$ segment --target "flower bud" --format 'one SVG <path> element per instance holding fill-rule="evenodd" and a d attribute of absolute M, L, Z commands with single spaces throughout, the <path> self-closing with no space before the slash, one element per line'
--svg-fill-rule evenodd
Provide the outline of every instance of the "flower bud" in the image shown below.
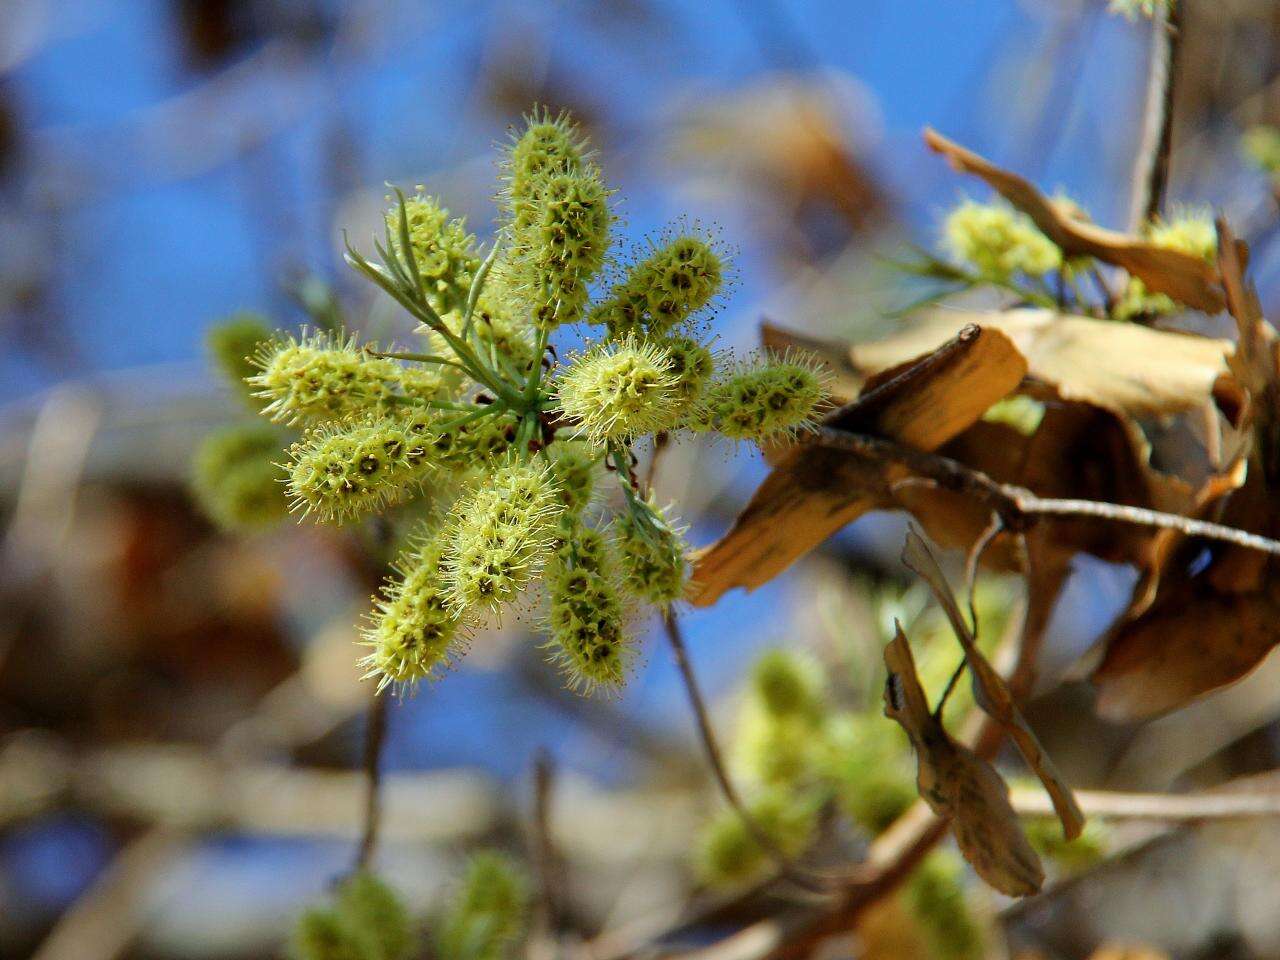
<path fill-rule="evenodd" d="M 608 298 L 591 312 L 590 322 L 607 325 L 610 336 L 614 338 L 642 332 L 657 336 L 669 333 L 695 312 L 708 304 L 721 288 L 724 276 L 724 264 L 720 256 L 705 239 L 689 234 L 678 236 L 661 246 L 633 268 L 625 280 L 611 290 Z"/>
<path fill-rule="evenodd" d="M 473 275 L 480 265 L 480 258 L 475 245 L 475 237 L 467 232 L 464 218 L 451 219 L 447 210 L 437 200 L 420 192 L 404 200 L 404 208 L 414 260 L 433 307 L 440 313 L 461 308 L 465 304 Z M 394 250 L 399 251 L 400 210 L 396 205 L 385 215 Z"/>
<path fill-rule="evenodd" d="M 733 440 L 763 441 L 776 439 L 804 428 L 814 420 L 816 410 L 825 398 L 824 377 L 814 365 L 797 359 L 784 358 L 745 366 L 713 385 L 707 392 L 706 409 L 711 423 L 725 436 Z"/>
<path fill-rule="evenodd" d="M 944 223 L 943 233 L 944 244 L 955 257 L 971 265 L 984 276 L 1004 280 L 1018 274 L 1040 276 L 1062 267 L 1062 251 L 1033 224 L 1029 217 L 1002 203 L 982 204 L 966 199 L 950 212 Z"/>
<path fill-rule="evenodd" d="M 512 954 L 527 929 L 531 899 L 529 881 L 514 861 L 501 853 L 487 851 L 472 855 L 457 891 L 436 925 L 436 955 L 447 960 L 503 960 Z"/>

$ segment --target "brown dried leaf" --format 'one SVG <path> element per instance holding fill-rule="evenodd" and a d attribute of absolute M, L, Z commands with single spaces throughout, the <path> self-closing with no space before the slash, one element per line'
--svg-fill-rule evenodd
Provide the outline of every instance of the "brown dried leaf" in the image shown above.
<path fill-rule="evenodd" d="M 903 726 L 917 754 L 917 784 L 920 795 L 936 814 L 949 819 L 960 850 L 979 875 L 994 888 L 1010 896 L 1026 896 L 1038 893 L 1045 877 L 1039 859 L 1022 830 L 1008 798 L 1008 787 L 992 767 L 963 745 L 954 741 L 930 711 L 918 678 L 912 653 L 900 626 L 896 625 L 896 635 L 883 652 L 888 674 L 884 694 L 886 715 Z"/>
<path fill-rule="evenodd" d="M 1006 333 L 1027 362 L 1029 376 L 1052 388 L 1062 400 L 1086 402 L 1124 416 L 1151 417 L 1197 409 L 1211 400 L 1217 380 L 1227 373 L 1227 360 L 1233 349 L 1229 341 L 1063 314 L 1041 309 L 1021 309 L 1002 312 L 973 312 L 936 309 L 920 313 L 901 332 L 881 341 L 853 345 L 848 352 L 853 369 L 872 374 L 932 350 L 969 322 Z"/>
<path fill-rule="evenodd" d="M 733 586 L 753 589 L 769 581 L 840 528 L 870 510 L 890 503 L 889 485 L 906 474 L 902 470 L 846 453 L 801 443 L 775 455 L 775 467 L 723 538 L 695 555 L 693 603 L 707 607 Z M 834 412 L 823 421 L 828 426 L 888 437 L 923 450 L 934 450 L 971 425 L 995 402 L 1012 392 L 1021 381 L 1027 367 L 1005 334 L 972 327 L 898 376 L 869 385 L 858 402 Z"/>
<path fill-rule="evenodd" d="M 1151 290 L 1167 294 L 1176 301 L 1209 313 L 1218 313 L 1225 305 L 1218 272 L 1214 266 L 1193 255 L 1156 246 L 1138 237 L 1107 229 L 1074 217 L 1063 207 L 1051 201 L 1026 179 L 997 167 L 980 156 L 926 127 L 923 138 L 930 148 L 946 157 L 954 169 L 978 176 L 1034 221 L 1038 227 L 1069 256 L 1087 255 L 1122 268 L 1141 280 Z"/>
<path fill-rule="evenodd" d="M 1070 787 L 1061 776 L 1019 710 L 1004 680 L 981 652 L 944 575 L 931 551 L 913 527 L 908 532 L 902 557 L 903 563 L 926 581 L 945 612 L 961 645 L 972 676 L 975 698 L 984 711 L 1004 727 L 1027 763 L 1037 775 L 1050 797 L 1068 840 L 1076 838 L 1083 828 L 1085 818 L 1076 801 Z"/>

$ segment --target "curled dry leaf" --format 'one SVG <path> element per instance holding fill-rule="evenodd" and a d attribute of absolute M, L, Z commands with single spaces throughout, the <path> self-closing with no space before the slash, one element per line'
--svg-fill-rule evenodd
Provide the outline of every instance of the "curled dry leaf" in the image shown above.
<path fill-rule="evenodd" d="M 848 349 L 851 367 L 866 374 L 876 373 L 934 349 L 969 322 L 1006 333 L 1027 362 L 1029 377 L 1048 387 L 1062 400 L 1088 403 L 1124 416 L 1153 417 L 1199 409 L 1211 401 L 1216 382 L 1227 373 L 1232 344 L 1228 341 L 1035 309 L 1019 309 L 1001 312 L 975 312 L 935 309 L 920 313 L 899 332 L 883 340 L 853 345 Z"/>
<path fill-rule="evenodd" d="M 1013 896 L 1027 896 L 1038 892 L 1044 880 L 1043 867 L 1021 828 L 1008 797 L 1008 787 L 992 767 L 966 747 L 954 741 L 931 711 L 916 672 L 913 654 L 900 626 L 895 623 L 896 637 L 885 647 L 884 658 L 888 674 L 884 693 L 885 715 L 902 725 L 917 754 L 917 784 L 920 795 L 937 815 L 949 819 L 961 852 L 983 880 L 1001 892 Z"/>
<path fill-rule="evenodd" d="M 1099 714 L 1116 722 L 1148 719 L 1179 708 L 1250 673 L 1280 642 L 1280 594 L 1271 557 L 1234 546 L 1205 547 L 1202 543 L 1170 532 L 1155 544 L 1156 578 L 1140 583 L 1126 618 L 1110 631 L 1104 657 L 1093 674 Z M 1219 521 L 1229 526 L 1273 537 L 1280 529 L 1273 491 L 1280 480 L 1280 337 L 1263 317 L 1256 296 L 1242 274 L 1247 253 L 1220 222 L 1220 266 L 1229 307 L 1239 329 L 1239 347 L 1230 359 L 1233 376 L 1244 392 L 1244 429 L 1247 476 L 1239 460 L 1223 478 L 1211 478 L 1201 490 L 1192 513 L 1205 513 L 1225 502 Z M 1208 558 L 1207 564 L 1191 564 L 1201 554 Z"/>
<path fill-rule="evenodd" d="M 982 709 L 1003 727 L 1049 794 L 1068 840 L 1075 839 L 1083 829 L 1084 817 L 1069 786 L 1055 767 L 1018 708 L 1004 680 L 978 648 L 974 636 L 936 559 L 918 532 L 913 528 L 908 531 L 902 557 L 903 563 L 925 580 L 942 607 L 962 647 L 972 678 L 975 698 Z"/>
<path fill-rule="evenodd" d="M 928 147 L 946 157 L 954 169 L 978 176 L 1034 221 L 1037 227 L 1069 256 L 1089 256 L 1124 269 L 1141 280 L 1151 290 L 1166 294 L 1176 301 L 1209 313 L 1217 313 L 1226 305 L 1218 273 L 1214 266 L 1193 255 L 1157 246 L 1139 237 L 1107 229 L 1075 217 L 1066 207 L 1047 198 L 1031 183 L 1022 177 L 999 168 L 984 158 L 926 127 L 923 136 Z"/>
<path fill-rule="evenodd" d="M 723 538 L 695 555 L 692 601 L 707 607 L 732 587 L 754 588 L 764 584 L 846 524 L 869 511 L 892 503 L 891 484 L 907 475 L 903 469 L 846 452 L 800 443 L 773 453 L 774 468 Z M 857 402 L 840 408 L 823 419 L 824 426 L 886 437 L 923 450 L 934 450 L 976 422 L 991 405 L 1015 390 L 1025 374 L 1026 364 L 1005 333 L 969 327 L 928 356 L 870 382 Z"/>

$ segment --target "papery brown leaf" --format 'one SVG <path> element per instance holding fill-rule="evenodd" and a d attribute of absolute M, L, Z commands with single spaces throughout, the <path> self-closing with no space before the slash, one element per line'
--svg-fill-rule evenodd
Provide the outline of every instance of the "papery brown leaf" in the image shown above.
<path fill-rule="evenodd" d="M 903 470 L 848 453 L 800 443 L 777 454 L 774 468 L 723 538 L 695 555 L 692 603 L 707 607 L 733 586 L 753 589 L 767 582 L 843 526 L 872 509 L 890 503 L 890 484 L 905 475 Z M 991 405 L 1017 388 L 1026 370 L 1025 362 L 1004 333 L 970 328 L 899 376 L 870 385 L 858 402 L 836 411 L 822 421 L 828 426 L 887 437 L 924 450 L 935 449 L 977 421 Z"/>
<path fill-rule="evenodd" d="M 1139 583 L 1126 619 L 1111 630 L 1103 659 L 1091 677 L 1099 693 L 1097 709 L 1107 719 L 1128 721 L 1150 718 L 1177 708 L 1249 674 L 1280 642 L 1280 587 L 1276 586 L 1274 558 L 1236 546 L 1214 546 L 1203 569 L 1192 572 L 1189 565 L 1201 543 L 1181 536 L 1166 535 L 1155 543 L 1153 583 Z M 1280 480 L 1280 338 L 1263 317 L 1255 294 L 1243 277 L 1245 252 L 1220 222 L 1220 266 L 1231 312 L 1239 329 L 1239 344 L 1230 361 L 1233 376 L 1247 396 L 1243 422 L 1249 467 L 1242 487 L 1240 464 L 1224 478 L 1209 481 L 1198 493 L 1198 502 L 1186 513 L 1206 512 L 1230 494 L 1219 520 L 1227 526 L 1273 537 L 1280 531 L 1274 491 Z"/>
<path fill-rule="evenodd" d="M 936 559 L 917 531 L 913 528 L 908 531 L 902 557 L 903 562 L 927 583 L 942 607 L 962 648 L 971 673 L 975 696 L 980 707 L 1004 728 L 1027 763 L 1037 775 L 1050 797 L 1068 840 L 1074 839 L 1082 831 L 1085 819 L 1070 788 L 1046 753 L 1017 706 L 1004 680 L 977 646 L 974 636 Z"/>
<path fill-rule="evenodd" d="M 1225 374 L 1233 345 L 1228 341 L 1034 309 L 1020 309 L 1001 312 L 976 312 L 936 309 L 920 313 L 901 330 L 884 340 L 852 345 L 848 353 L 854 369 L 869 375 L 932 350 L 969 322 L 1006 333 L 1027 362 L 1028 376 L 1052 388 L 1060 399 L 1090 403 L 1121 415 L 1151 417 L 1197 409 L 1212 400 L 1216 381 Z"/>
<path fill-rule="evenodd" d="M 917 783 L 919 794 L 936 814 L 949 819 L 960 850 L 982 879 L 999 891 L 1011 896 L 1026 896 L 1038 893 L 1045 878 L 1040 861 L 1024 834 L 1008 798 L 1008 787 L 991 766 L 951 737 L 929 710 L 927 699 L 919 681 L 911 649 L 899 625 L 895 624 L 896 634 L 883 653 L 888 673 L 885 689 L 885 714 L 901 725 L 914 746 L 917 758 Z"/>
<path fill-rule="evenodd" d="M 1091 678 L 1098 689 L 1097 713 L 1116 722 L 1149 719 L 1185 705 L 1250 673 L 1280 641 L 1280 599 L 1272 589 L 1248 593 L 1221 593 L 1205 584 L 1177 590 L 1139 619 L 1124 627 L 1110 642 L 1106 656 Z"/>
<path fill-rule="evenodd" d="M 1107 229 L 1077 218 L 1062 206 L 1051 201 L 1026 179 L 998 167 L 979 155 L 926 127 L 923 138 L 930 148 L 946 157 L 954 169 L 981 177 L 1014 206 L 1028 215 L 1040 230 L 1069 256 L 1086 255 L 1122 268 L 1142 280 L 1148 289 L 1166 294 L 1176 301 L 1209 313 L 1218 313 L 1225 305 L 1218 272 L 1213 265 L 1191 254 L 1159 247 L 1138 237 Z"/>

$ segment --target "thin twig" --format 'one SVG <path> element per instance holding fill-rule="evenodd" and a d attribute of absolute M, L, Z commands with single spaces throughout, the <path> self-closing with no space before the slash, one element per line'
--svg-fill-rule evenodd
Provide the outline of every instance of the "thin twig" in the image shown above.
<path fill-rule="evenodd" d="M 1041 517 L 1050 515 L 1094 518 L 1133 525 L 1175 530 L 1191 537 L 1200 537 L 1280 556 L 1280 541 L 1219 524 L 1140 507 L 1090 500 L 1039 497 L 1026 488 L 997 482 L 984 473 L 950 458 L 905 446 L 890 440 L 822 426 L 815 431 L 812 442 L 876 460 L 897 463 L 935 482 L 942 488 L 974 496 L 997 514 L 1007 531 L 1024 532 Z"/>
<path fill-rule="evenodd" d="M 382 811 L 381 777 L 381 758 L 386 734 L 388 697 L 379 695 L 376 688 L 372 694 L 366 722 L 364 753 L 366 785 L 362 834 L 355 861 L 355 870 L 363 870 L 368 868 L 376 848 Z"/>
<path fill-rule="evenodd" d="M 1135 160 L 1130 224 L 1133 231 L 1137 232 L 1160 213 L 1167 185 L 1172 139 L 1174 92 L 1182 21 L 1181 8 L 1183 0 L 1173 0 L 1159 5 L 1160 10 L 1153 19 L 1153 35 L 1141 142 Z"/>
<path fill-rule="evenodd" d="M 665 632 L 685 688 L 694 716 L 701 744 L 722 796 L 738 815 L 756 843 L 773 859 L 779 868 L 780 874 L 803 888 L 815 892 L 825 892 L 828 886 L 821 880 L 800 869 L 761 826 L 747 808 L 729 774 L 695 673 L 689 660 L 680 625 L 674 610 L 668 608 L 663 617 Z"/>
<path fill-rule="evenodd" d="M 563 861 L 559 854 L 551 831 L 551 811 L 556 772 L 553 759 L 547 750 L 539 749 L 534 762 L 534 808 L 533 812 L 534 844 L 534 861 L 538 878 L 540 922 L 543 932 L 552 937 L 562 926 L 564 897 L 563 892 Z"/>
<path fill-rule="evenodd" d="M 1075 796 L 1082 810 L 1090 817 L 1171 821 L 1195 821 L 1199 820 L 1280 816 L 1280 793 L 1236 793 L 1217 791 L 1182 794 L 1162 794 L 1077 790 Z M 1033 816 L 1055 816 L 1049 797 L 1040 790 L 1015 788 L 1011 791 L 1010 800 L 1018 814 Z"/>

